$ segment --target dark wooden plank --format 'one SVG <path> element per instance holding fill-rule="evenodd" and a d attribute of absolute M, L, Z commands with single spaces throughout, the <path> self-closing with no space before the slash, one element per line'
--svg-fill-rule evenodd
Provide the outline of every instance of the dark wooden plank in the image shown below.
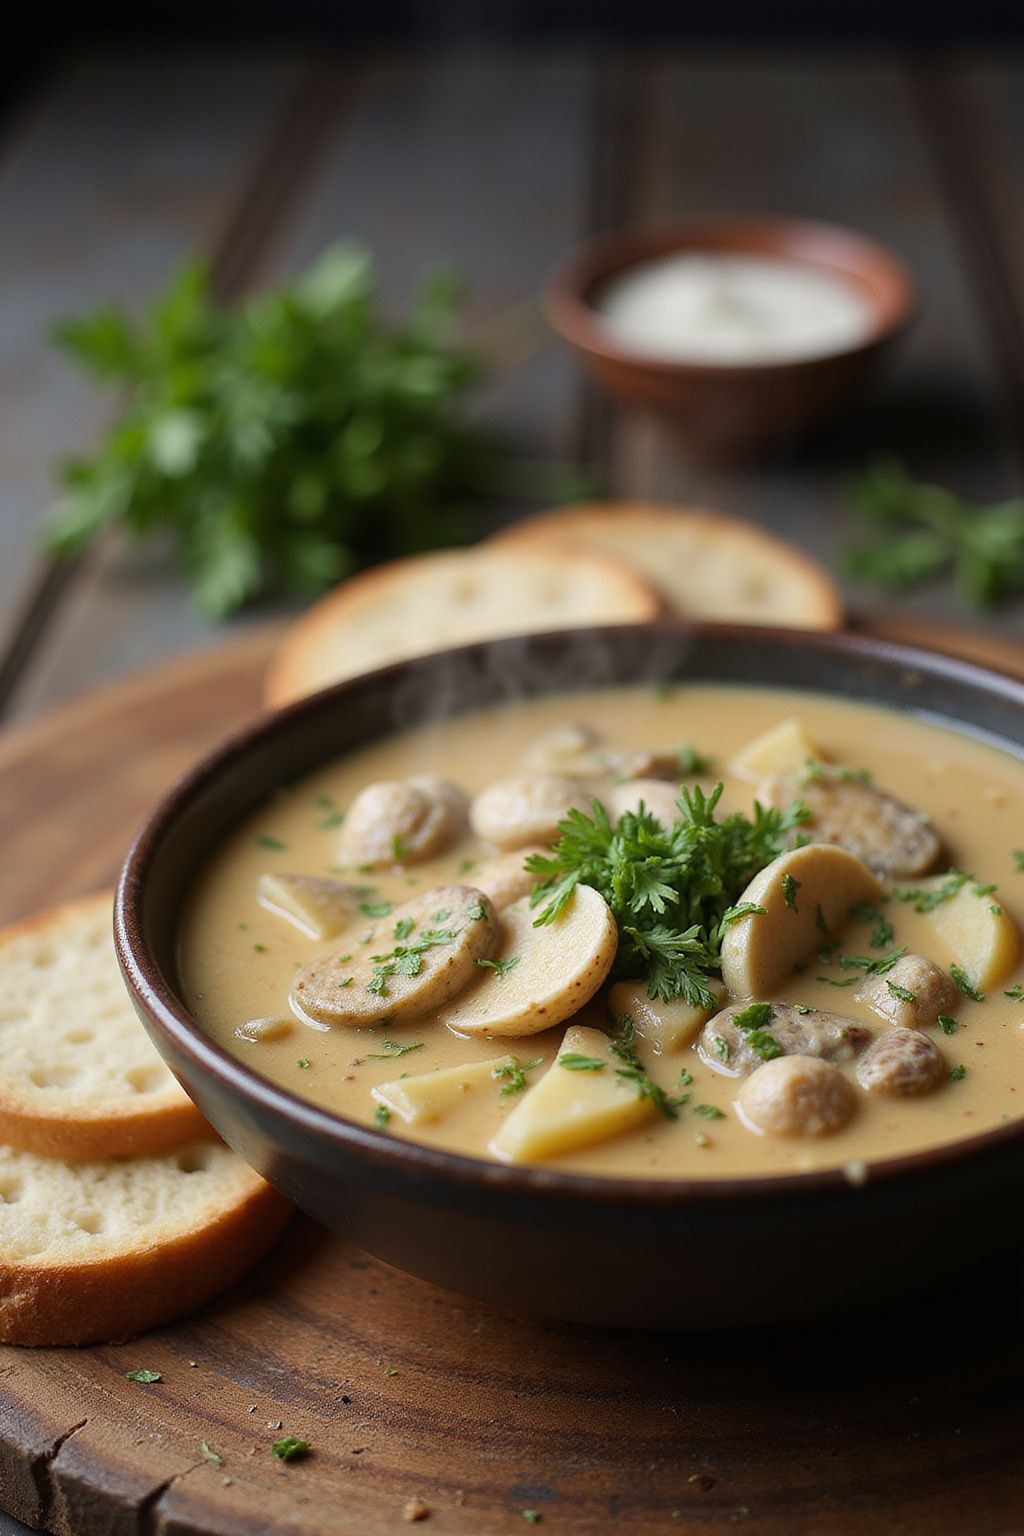
<path fill-rule="evenodd" d="M 83 59 L 55 78 L 48 93 L 21 122 L 0 159 L 0 269 L 4 338 L 0 374 L 0 658 L 9 649 L 39 568 L 37 531 L 41 514 L 53 496 L 52 472 L 58 455 L 87 448 L 111 409 L 110 398 L 77 375 L 46 341 L 47 327 L 58 317 L 112 297 L 137 303 L 155 290 L 184 256 L 215 242 L 232 210 L 232 199 L 300 74 L 294 62 L 237 58 L 214 61 L 173 55 Z"/>
<path fill-rule="evenodd" d="M 920 475 L 938 477 L 979 498 L 1010 494 L 1018 487 L 1008 412 L 991 352 L 986 310 L 972 285 L 974 276 L 957 236 L 956 215 L 905 77 L 893 67 L 818 61 L 647 66 L 642 91 L 641 150 L 622 218 L 651 219 L 730 210 L 768 210 L 847 223 L 896 248 L 918 273 L 924 297 L 922 313 L 877 391 L 813 441 L 747 464 L 718 466 L 686 460 L 663 428 L 630 421 L 615 435 L 615 488 L 621 493 L 709 505 L 753 516 L 799 542 L 834 568 L 852 529 L 844 489 L 845 478 L 878 451 L 898 451 Z M 909 610 L 941 616 L 964 611 L 948 586 L 903 600 Z M 850 591 L 862 604 L 877 601 L 870 593 Z M 1011 628 L 1022 624 L 1018 613 L 1003 621 Z"/>
<path fill-rule="evenodd" d="M 570 361 L 549 336 L 537 311 L 537 292 L 547 270 L 581 236 L 588 222 L 592 74 L 574 62 L 459 57 L 425 66 L 384 64 L 335 71 L 338 110 L 320 170 L 294 218 L 267 232 L 266 256 L 246 275 L 268 281 L 298 271 L 332 241 L 347 236 L 365 242 L 378 256 L 384 301 L 394 313 L 402 312 L 430 264 L 449 263 L 470 281 L 467 326 L 482 343 L 494 343 L 504 362 L 500 379 L 481 400 L 481 409 L 526 456 L 573 457 L 576 442 L 578 394 Z M 15 713 L 24 717 L 98 680 L 206 639 L 211 627 L 199 620 L 161 552 L 126 557 L 107 549 L 67 604 L 48 644 L 40 652 L 16 701 Z"/>

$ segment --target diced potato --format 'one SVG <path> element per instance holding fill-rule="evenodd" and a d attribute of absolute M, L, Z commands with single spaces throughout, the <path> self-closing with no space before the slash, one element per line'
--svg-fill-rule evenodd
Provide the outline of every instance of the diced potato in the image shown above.
<path fill-rule="evenodd" d="M 617 951 L 618 935 L 614 917 L 601 895 L 593 887 L 578 886 L 563 911 L 550 924 L 535 926 L 538 909 L 532 908 L 528 897 L 516 901 L 498 915 L 498 944 L 493 961 L 484 961 L 475 981 L 444 1010 L 443 1020 L 454 1033 L 468 1035 L 519 1036 L 532 1034 L 564 1023 L 587 1003 L 607 977 Z"/>
<path fill-rule="evenodd" d="M 299 874 L 262 873 L 257 884 L 257 896 L 261 905 L 294 925 L 311 938 L 322 940 L 334 937 L 355 921 L 359 913 L 359 904 L 365 893 L 360 887 L 347 885 L 333 879 Z"/>
<path fill-rule="evenodd" d="M 979 895 L 975 893 L 973 881 L 969 881 L 954 895 L 923 915 L 952 962 L 962 967 L 971 985 L 983 991 L 1001 983 L 1015 967 L 1020 951 L 1020 936 L 1016 926 L 995 894 Z M 947 881 L 949 876 L 937 876 L 916 882 L 923 891 L 934 889 Z"/>
<path fill-rule="evenodd" d="M 689 1045 L 713 1010 L 688 1005 L 681 997 L 665 1002 L 650 998 L 644 982 L 620 982 L 613 985 L 608 995 L 609 1010 L 615 1017 L 626 1015 L 632 1020 L 638 1037 L 650 1044 L 656 1055 L 675 1053 Z M 716 999 L 716 1008 L 724 993 L 724 986 L 710 979 L 708 984 Z"/>
<path fill-rule="evenodd" d="M 821 755 L 807 733 L 802 721 L 797 718 L 791 718 L 781 722 L 756 738 L 738 752 L 729 765 L 730 772 L 756 783 L 768 775 L 799 770 L 811 759 L 820 759 Z"/>
<path fill-rule="evenodd" d="M 568 1028 L 557 1058 L 542 1078 L 526 1092 L 490 1143 L 490 1151 L 501 1160 L 519 1162 L 553 1157 L 623 1133 L 642 1123 L 656 1112 L 652 1101 L 639 1095 L 636 1085 L 616 1075 L 621 1064 L 612 1052 L 609 1038 L 600 1030 L 575 1026 Z M 558 1063 L 570 1054 L 603 1064 L 599 1069 L 573 1070 Z"/>
<path fill-rule="evenodd" d="M 486 1061 L 469 1063 L 385 1083 L 372 1089 L 373 1097 L 408 1124 L 420 1125 L 433 1123 L 441 1119 L 469 1093 L 488 1085 L 496 1095 L 500 1085 L 495 1079 L 495 1070 L 514 1065 L 512 1056 L 500 1056 Z"/>
<path fill-rule="evenodd" d="M 764 911 L 742 917 L 727 928 L 721 945 L 722 974 L 726 987 L 736 998 L 769 997 L 777 985 L 791 974 L 793 966 L 812 954 L 842 922 L 854 905 L 878 899 L 882 888 L 869 869 L 849 851 L 830 844 L 810 844 L 783 853 L 754 877 L 740 898 L 740 904 L 752 903 Z"/>

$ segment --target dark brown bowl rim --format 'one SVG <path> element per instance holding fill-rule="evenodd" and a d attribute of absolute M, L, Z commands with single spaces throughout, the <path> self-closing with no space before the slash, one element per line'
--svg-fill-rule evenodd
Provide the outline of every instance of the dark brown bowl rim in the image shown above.
<path fill-rule="evenodd" d="M 660 375 L 712 380 L 759 378 L 786 370 L 814 370 L 870 353 L 910 326 L 919 306 L 918 286 L 909 267 L 891 248 L 845 225 L 773 214 L 744 213 L 638 225 L 601 235 L 579 247 L 551 273 L 542 286 L 541 307 L 550 325 L 564 340 L 593 356 Z M 887 313 L 872 299 L 875 323 L 866 336 L 853 345 L 810 357 L 737 364 L 671 360 L 615 345 L 586 297 L 596 285 L 641 262 L 691 245 L 695 238 L 713 235 L 725 252 L 733 248 L 729 240 L 753 229 L 772 236 L 829 241 L 846 248 L 851 257 L 848 273 L 869 262 L 884 270 L 893 294 Z M 807 263 L 838 272 L 839 266 L 805 256 Z"/>
<path fill-rule="evenodd" d="M 688 1204 L 746 1204 L 850 1189 L 849 1163 L 834 1168 L 723 1179 L 648 1179 L 590 1175 L 492 1162 L 419 1144 L 324 1110 L 257 1073 L 212 1041 L 169 986 L 144 937 L 143 909 L 147 878 L 164 835 L 197 793 L 247 755 L 254 745 L 287 732 L 295 719 L 327 709 L 357 688 L 388 685 L 406 674 L 411 663 L 401 662 L 337 684 L 258 719 L 206 755 L 157 802 L 137 832 L 122 867 L 115 899 L 114 942 L 124 978 L 154 1029 L 200 1072 L 210 1074 L 232 1093 L 255 1101 L 307 1134 L 353 1151 L 384 1168 L 489 1190 L 506 1190 L 523 1195 L 618 1205 L 624 1202 L 676 1208 Z M 875 660 L 997 692 L 1024 711 L 1024 683 L 1008 673 L 915 646 L 842 632 L 659 620 L 652 623 L 560 630 L 529 637 L 539 643 L 572 636 L 612 644 L 617 636 L 727 637 L 756 643 L 765 638 L 795 648 L 811 646 L 825 654 Z M 953 1142 L 866 1164 L 866 1185 L 913 1179 L 1024 1142 L 1024 1118 Z M 462 646 L 436 654 L 450 660 L 482 654 L 505 643 L 500 639 Z"/>

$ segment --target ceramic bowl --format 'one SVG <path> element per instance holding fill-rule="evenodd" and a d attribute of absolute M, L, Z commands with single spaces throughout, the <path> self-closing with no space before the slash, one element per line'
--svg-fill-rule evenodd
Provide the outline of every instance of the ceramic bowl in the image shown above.
<path fill-rule="evenodd" d="M 241 1155 L 311 1215 L 397 1268 L 506 1308 L 588 1323 L 645 1326 L 731 1325 L 815 1314 L 921 1286 L 1012 1241 L 1024 1179 L 1024 1120 L 943 1147 L 873 1164 L 865 1183 L 850 1183 L 840 1170 L 751 1180 L 671 1182 L 585 1176 L 543 1167 L 513 1167 L 442 1152 L 330 1114 L 268 1080 L 212 1042 L 183 1003 L 175 974 L 179 917 L 188 886 L 230 827 L 287 785 L 348 751 L 387 735 L 417 707 L 461 712 L 508 697 L 550 694 L 572 688 L 676 680 L 811 689 L 945 718 L 994 737 L 1024 757 L 1024 685 L 981 667 L 901 646 L 853 636 L 667 622 L 487 642 L 380 670 L 310 697 L 253 726 L 202 762 L 157 805 L 135 840 L 120 879 L 115 918 L 119 959 L 136 1008 L 158 1049 L 212 1124 Z"/>
<path fill-rule="evenodd" d="M 667 419 L 689 448 L 717 457 L 742 456 L 784 439 L 795 439 L 841 407 L 866 381 L 880 358 L 908 325 L 916 308 L 915 285 L 910 272 L 894 253 L 854 231 L 830 224 L 770 216 L 732 216 L 647 228 L 629 228 L 587 244 L 552 276 L 545 289 L 544 308 L 551 325 L 576 351 L 594 380 L 625 406 L 646 409 Z M 692 252 L 771 257 L 800 263 L 848 281 L 867 298 L 873 317 L 871 328 L 859 344 L 820 357 L 746 365 L 680 362 L 645 356 L 620 344 L 604 324 L 594 304 L 604 287 L 629 268 L 673 253 Z"/>

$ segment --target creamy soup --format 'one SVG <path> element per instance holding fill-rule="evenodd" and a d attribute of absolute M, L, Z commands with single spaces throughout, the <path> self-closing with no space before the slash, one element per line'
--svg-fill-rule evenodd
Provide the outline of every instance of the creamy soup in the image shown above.
<path fill-rule="evenodd" d="M 870 1175 L 870 1163 L 997 1127 L 1024 1112 L 1024 979 L 1015 924 L 1024 907 L 1024 764 L 986 743 L 913 717 L 820 696 L 738 688 L 614 689 L 505 705 L 391 738 L 348 756 L 285 791 L 230 833 L 189 895 L 181 931 L 180 974 L 186 1002 L 213 1038 L 252 1069 L 307 1100 L 389 1134 L 474 1156 L 596 1174 L 709 1179 L 843 1166 L 854 1181 Z M 573 804 L 582 809 L 566 838 L 556 828 Z M 545 880 L 548 892 L 531 907 L 528 891 Z M 549 865 L 523 873 L 528 857 Z"/>

